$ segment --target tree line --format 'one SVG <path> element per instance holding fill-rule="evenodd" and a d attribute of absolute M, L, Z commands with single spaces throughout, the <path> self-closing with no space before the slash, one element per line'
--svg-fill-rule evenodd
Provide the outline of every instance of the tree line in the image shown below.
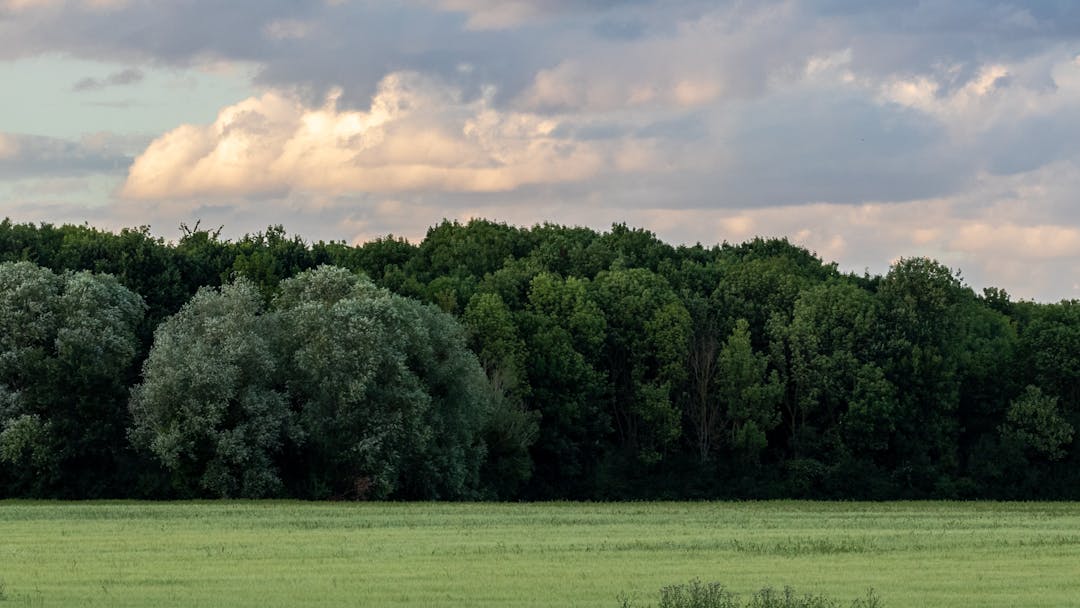
<path fill-rule="evenodd" d="M 1015 301 L 1000 288 L 975 293 L 956 272 L 928 258 L 901 259 L 884 276 L 848 274 L 784 239 L 756 239 L 740 244 L 671 246 L 644 230 L 616 225 L 606 232 L 547 224 L 520 228 L 488 221 L 441 222 L 416 244 L 390 236 L 354 246 L 341 242 L 307 242 L 278 227 L 230 241 L 211 229 L 183 226 L 175 243 L 153 237 L 146 227 L 112 233 L 85 226 L 20 224 L 0 221 L 0 497 L 294 497 L 316 499 L 545 499 L 828 498 L 1080 498 L 1080 303 Z"/>

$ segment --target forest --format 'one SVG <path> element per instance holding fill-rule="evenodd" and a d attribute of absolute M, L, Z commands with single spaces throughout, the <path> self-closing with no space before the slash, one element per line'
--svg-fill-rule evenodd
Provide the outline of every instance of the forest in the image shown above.
<path fill-rule="evenodd" d="M 0 498 L 143 498 L 286 497 L 321 500 L 566 500 L 811 498 L 834 499 L 1080 499 L 1080 302 L 1019 302 L 998 287 L 975 292 L 956 271 L 925 257 L 900 259 L 884 276 L 848 273 L 784 239 L 756 239 L 740 244 L 672 246 L 648 231 L 617 224 L 607 232 L 548 224 L 522 228 L 489 221 L 441 222 L 416 244 L 391 236 L 363 243 L 308 242 L 278 226 L 231 241 L 197 224 L 167 242 L 145 227 L 109 232 L 82 225 L 23 224 L 0 222 Z"/>

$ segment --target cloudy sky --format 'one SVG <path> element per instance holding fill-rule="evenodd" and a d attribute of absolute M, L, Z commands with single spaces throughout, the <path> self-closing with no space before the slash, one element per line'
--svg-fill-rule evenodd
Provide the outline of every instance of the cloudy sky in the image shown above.
<path fill-rule="evenodd" d="M 389 233 L 416 239 L 440 219 L 482 217 L 524 225 L 547 221 L 605 229 L 614 221 L 647 228 L 673 243 L 739 242 L 754 235 L 787 236 L 847 270 L 882 272 L 899 256 L 929 255 L 959 270 L 972 287 L 1001 286 L 1017 297 L 1048 301 L 1080 297 L 1080 3 L 1073 0 L 400 0 L 0 0 L 0 215 L 19 221 L 83 222 L 109 229 L 149 224 L 155 233 L 173 239 L 181 222 L 220 226 L 232 237 L 280 223 L 309 239 L 362 240 Z"/>

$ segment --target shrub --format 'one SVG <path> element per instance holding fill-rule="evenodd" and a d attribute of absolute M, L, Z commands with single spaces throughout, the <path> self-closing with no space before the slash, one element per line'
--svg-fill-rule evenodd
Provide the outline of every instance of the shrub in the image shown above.
<path fill-rule="evenodd" d="M 704 583 L 696 579 L 686 584 L 671 585 L 660 589 L 660 601 L 656 608 L 843 608 L 843 604 L 837 600 L 810 594 L 800 596 L 790 587 L 786 587 L 780 592 L 768 586 L 752 594 L 745 603 L 736 595 L 726 590 L 724 586 L 718 582 Z M 850 608 L 883 608 L 883 605 L 872 589 L 868 589 L 865 597 L 856 599 L 850 604 Z M 633 602 L 625 596 L 619 598 L 621 608 L 633 608 Z"/>

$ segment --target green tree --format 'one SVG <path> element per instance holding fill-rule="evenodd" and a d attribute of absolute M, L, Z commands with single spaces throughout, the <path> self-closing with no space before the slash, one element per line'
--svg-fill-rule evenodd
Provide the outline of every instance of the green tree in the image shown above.
<path fill-rule="evenodd" d="M 512 314 L 497 293 L 477 293 L 470 301 L 463 318 L 472 351 L 477 354 L 487 376 L 492 407 L 492 414 L 483 433 L 488 452 L 482 473 L 483 485 L 492 489 L 496 496 L 510 498 L 516 493 L 521 483 L 528 480 L 532 473 L 532 461 L 528 451 L 538 436 L 539 411 L 527 411 L 524 401 L 530 392 L 526 370 L 527 351 L 524 342 L 519 336 Z"/>
<path fill-rule="evenodd" d="M 1065 301 L 1055 304 L 1025 304 L 1022 313 L 1025 318 L 1020 331 L 1019 357 L 1023 375 L 1033 383 L 1059 398 L 1067 413 L 1080 417 L 1080 301 Z"/>
<path fill-rule="evenodd" d="M 740 319 L 718 355 L 718 387 L 719 399 L 725 409 L 729 445 L 738 455 L 753 461 L 767 445 L 766 434 L 780 422 L 779 405 L 782 388 L 776 373 L 767 371 L 768 361 L 766 355 L 753 352 L 748 321 Z"/>
<path fill-rule="evenodd" d="M 738 317 L 746 319 L 754 337 L 754 348 L 766 351 L 768 342 L 767 328 L 774 318 L 784 323 L 790 322 L 796 301 L 803 290 L 836 275 L 835 265 L 826 265 L 814 255 L 804 249 L 792 245 L 786 240 L 756 238 L 742 245 L 723 249 L 715 262 L 719 279 L 712 296 L 718 303 L 719 308 L 727 312 L 730 328 Z"/>
<path fill-rule="evenodd" d="M 527 493 L 532 497 L 586 498 L 594 495 L 598 465 L 609 450 L 611 427 L 610 415 L 605 407 L 606 387 L 603 374 L 597 367 L 607 328 L 603 314 L 589 295 L 589 281 L 575 278 L 562 279 L 550 273 L 541 273 L 530 281 L 526 307 L 516 319 L 526 346 L 526 368 L 530 390 L 526 400 L 527 410 L 540 413 L 538 437 L 531 450 L 535 470 Z"/>
<path fill-rule="evenodd" d="M 645 268 L 601 272 L 593 283 L 594 296 L 607 321 L 603 360 L 612 392 L 610 407 L 623 448 L 645 464 L 657 464 L 681 434 L 681 413 L 672 398 L 672 391 L 685 381 L 685 366 L 691 331 L 691 316 L 669 285 L 662 277 Z"/>
<path fill-rule="evenodd" d="M 866 454 L 887 449 L 893 429 L 892 422 L 896 409 L 895 392 L 878 363 L 882 355 L 879 335 L 881 320 L 880 306 L 871 294 L 848 281 L 834 280 L 804 290 L 796 302 L 791 322 L 783 331 L 790 354 L 788 377 L 789 390 L 784 407 L 792 454 L 797 458 L 810 457 L 822 460 L 835 459 L 849 451 Z"/>
<path fill-rule="evenodd" d="M 0 487 L 6 486 L 8 493 L 44 496 L 87 497 L 117 495 L 129 491 L 127 469 L 131 455 L 124 437 L 126 422 L 127 379 L 131 377 L 138 349 L 138 330 L 145 311 L 143 301 L 111 276 L 80 272 L 58 274 L 28 262 L 0 264 L 0 465 Z"/>
<path fill-rule="evenodd" d="M 1074 429 L 1065 419 L 1060 411 L 1057 398 L 1046 395 L 1037 387 L 1029 385 L 1019 397 L 1011 402 L 1006 417 L 1006 422 L 999 428 L 1002 436 L 1016 443 L 1035 455 L 1040 456 L 1052 461 L 1062 459 L 1066 454 L 1066 447 L 1073 441 Z"/>
<path fill-rule="evenodd" d="M 299 236 L 287 237 L 284 227 L 278 225 L 269 227 L 266 231 L 247 235 L 232 245 L 234 255 L 230 276 L 238 276 L 247 278 L 259 287 L 268 296 L 273 293 L 279 283 L 283 280 L 315 266 L 315 261 L 312 252 Z"/>
<path fill-rule="evenodd" d="M 1025 381 L 1021 372 L 1022 364 L 1018 359 L 1018 337 L 1014 321 L 998 310 L 1005 308 L 1005 296 L 1000 296 L 995 303 L 987 299 L 968 301 L 959 308 L 958 332 L 954 339 L 959 343 L 957 350 L 958 405 L 955 416 L 960 427 L 958 440 L 961 458 L 964 463 L 963 475 L 968 475 L 973 465 L 984 456 L 972 453 L 980 443 L 998 435 L 998 427 L 1002 422 L 1009 407 L 1009 398 L 1022 390 L 1019 382 Z"/>
<path fill-rule="evenodd" d="M 949 268 L 927 258 L 909 258 L 894 264 L 878 290 L 883 307 L 886 342 L 886 351 L 883 364 L 888 380 L 896 387 L 899 400 L 895 422 L 897 434 L 893 467 L 897 481 L 915 495 L 932 495 L 957 474 L 959 466 L 959 426 L 956 414 L 959 402 L 959 353 L 963 305 L 974 300 L 974 295 Z"/>

